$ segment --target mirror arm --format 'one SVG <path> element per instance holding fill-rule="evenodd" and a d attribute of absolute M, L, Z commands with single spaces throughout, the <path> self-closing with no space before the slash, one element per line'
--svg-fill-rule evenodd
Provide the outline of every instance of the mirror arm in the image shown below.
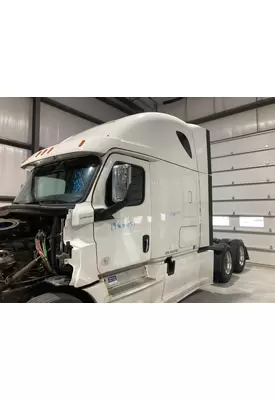
<path fill-rule="evenodd" d="M 127 206 L 128 203 L 127 198 L 125 200 L 119 203 L 115 204 L 114 204 L 106 209 L 96 209 L 95 212 L 94 218 L 95 222 L 112 219 L 114 219 L 113 214 L 114 214 L 119 211 L 126 206 Z"/>

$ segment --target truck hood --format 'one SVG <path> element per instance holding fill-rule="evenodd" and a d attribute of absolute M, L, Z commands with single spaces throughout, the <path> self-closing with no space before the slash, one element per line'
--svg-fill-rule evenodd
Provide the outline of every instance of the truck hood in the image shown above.
<path fill-rule="evenodd" d="M 26 214 L 54 216 L 62 215 L 67 214 L 69 210 L 74 208 L 76 204 L 64 204 L 60 205 L 52 204 L 47 205 L 31 204 L 13 204 L 5 206 L 0 208 L 0 217 L 5 217 L 14 214 Z"/>

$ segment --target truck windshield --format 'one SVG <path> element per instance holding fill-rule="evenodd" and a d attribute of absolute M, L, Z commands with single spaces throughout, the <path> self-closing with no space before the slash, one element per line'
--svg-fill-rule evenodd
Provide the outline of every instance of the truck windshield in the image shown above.
<path fill-rule="evenodd" d="M 94 179 L 100 163 L 99 158 L 94 156 L 86 156 L 80 158 L 60 161 L 35 168 L 32 172 L 23 188 L 15 199 L 14 203 L 23 204 L 50 203 L 54 204 L 67 203 L 74 203 L 82 201 L 87 194 L 91 183 Z"/>

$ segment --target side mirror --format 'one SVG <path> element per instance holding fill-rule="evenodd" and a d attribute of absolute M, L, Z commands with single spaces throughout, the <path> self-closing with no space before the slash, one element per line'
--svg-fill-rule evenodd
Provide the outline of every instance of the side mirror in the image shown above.
<path fill-rule="evenodd" d="M 131 183 L 131 174 L 132 172 L 130 164 L 120 164 L 122 165 L 117 165 L 113 167 L 112 172 L 112 200 L 114 204 L 106 209 L 99 209 L 95 210 L 94 219 L 95 217 L 95 222 L 107 220 L 113 218 L 113 215 L 124 207 L 125 207 L 128 190 Z"/>
<path fill-rule="evenodd" d="M 127 195 L 128 190 L 131 183 L 131 166 L 128 164 L 123 164 L 119 165 L 115 165 L 112 170 L 112 201 L 116 204 L 121 202 L 125 200 Z"/>

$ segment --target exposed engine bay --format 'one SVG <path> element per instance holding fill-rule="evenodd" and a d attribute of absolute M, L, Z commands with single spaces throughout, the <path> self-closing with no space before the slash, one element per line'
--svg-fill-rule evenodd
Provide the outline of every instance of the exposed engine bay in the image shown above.
<path fill-rule="evenodd" d="M 65 263 L 65 259 L 71 258 L 71 248 L 70 243 L 64 243 L 63 232 L 66 216 L 56 216 L 24 214 L 25 215 L 9 215 L 4 218 L 0 216 L 0 292 L 3 297 L 3 292 L 11 291 L 17 288 L 30 286 L 42 281 L 52 276 L 66 276 L 70 277 L 72 273 L 72 269 L 69 265 Z"/>

